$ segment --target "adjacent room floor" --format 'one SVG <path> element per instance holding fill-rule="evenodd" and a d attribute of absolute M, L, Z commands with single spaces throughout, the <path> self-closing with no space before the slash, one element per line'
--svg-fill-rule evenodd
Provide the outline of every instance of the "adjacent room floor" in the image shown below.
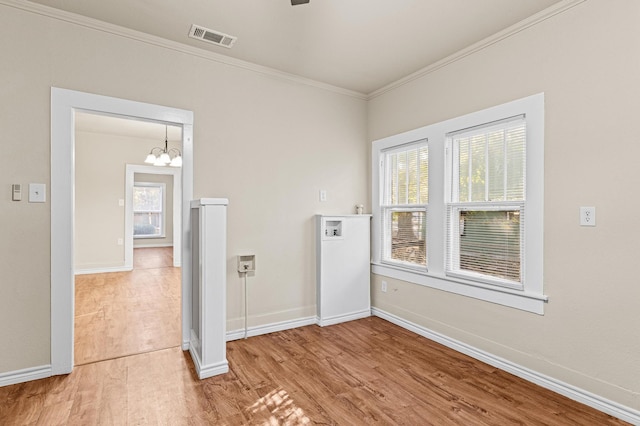
<path fill-rule="evenodd" d="M 180 296 L 181 287 L 180 268 L 173 268 L 172 248 L 134 248 L 134 270 L 130 272 L 107 273 L 75 276 L 75 334 L 74 361 L 77 365 L 179 346 L 181 341 Z"/>

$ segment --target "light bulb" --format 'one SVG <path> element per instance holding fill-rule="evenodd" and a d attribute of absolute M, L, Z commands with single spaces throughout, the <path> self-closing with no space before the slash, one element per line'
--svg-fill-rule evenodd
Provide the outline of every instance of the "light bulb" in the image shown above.
<path fill-rule="evenodd" d="M 159 160 L 161 161 L 165 164 L 169 164 L 171 161 L 171 159 L 167 152 L 164 152 L 160 155 Z"/>

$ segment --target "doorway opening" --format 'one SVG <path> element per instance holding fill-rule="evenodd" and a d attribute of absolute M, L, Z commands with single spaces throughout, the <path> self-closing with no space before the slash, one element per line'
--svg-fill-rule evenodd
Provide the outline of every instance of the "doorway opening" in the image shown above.
<path fill-rule="evenodd" d="M 74 364 L 79 365 L 175 347 L 181 345 L 180 311 L 181 221 L 181 168 L 143 165 L 148 152 L 166 138 L 176 153 L 181 151 L 182 128 L 154 122 L 83 112 L 75 112 L 75 153 L 74 202 L 75 224 L 75 267 Z"/>
<path fill-rule="evenodd" d="M 75 113 L 80 111 L 177 126 L 182 128 L 181 142 L 183 158 L 180 205 L 182 224 L 180 228 L 181 261 L 180 286 L 181 310 L 180 318 L 181 344 L 183 350 L 188 349 L 191 311 L 191 262 L 189 202 L 193 195 L 193 160 L 192 153 L 193 113 L 190 111 L 56 88 L 52 88 L 51 109 L 51 251 L 51 375 L 66 374 L 72 371 L 74 363 L 74 308 L 75 302 L 74 269 L 74 255 L 77 249 L 74 239 L 75 221 L 74 197 L 75 193 Z"/>

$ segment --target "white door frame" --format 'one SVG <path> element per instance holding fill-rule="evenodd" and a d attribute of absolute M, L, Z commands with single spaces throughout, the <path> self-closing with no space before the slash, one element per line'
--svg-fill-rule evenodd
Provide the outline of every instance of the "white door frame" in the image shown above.
<path fill-rule="evenodd" d="M 191 269 L 190 224 L 190 201 L 193 195 L 193 112 L 185 110 L 69 90 L 52 87 L 51 92 L 51 314 L 51 375 L 67 374 L 73 370 L 74 334 L 74 204 L 75 111 L 82 111 L 123 116 L 180 126 L 183 128 L 182 152 L 183 156 L 182 179 L 182 330 L 182 349 L 188 349 L 191 317 Z"/>
<path fill-rule="evenodd" d="M 172 208 L 173 212 L 173 267 L 181 267 L 181 253 L 182 249 L 181 238 L 181 231 L 180 226 L 182 213 L 180 200 L 182 196 L 181 192 L 181 169 L 173 167 L 164 167 L 150 166 L 126 164 L 125 185 L 125 256 L 125 269 L 133 270 L 133 245 L 134 240 L 133 235 L 133 188 L 135 180 L 134 174 L 139 173 L 162 175 L 173 175 L 173 204 Z"/>

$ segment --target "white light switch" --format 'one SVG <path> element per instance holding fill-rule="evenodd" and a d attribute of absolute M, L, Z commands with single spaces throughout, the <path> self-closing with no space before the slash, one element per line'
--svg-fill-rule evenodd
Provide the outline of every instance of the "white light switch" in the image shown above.
<path fill-rule="evenodd" d="M 12 187 L 12 200 L 15 201 L 21 201 L 22 199 L 22 185 L 20 184 L 13 184 Z"/>
<path fill-rule="evenodd" d="M 596 211 L 595 207 L 580 207 L 580 226 L 596 226 Z"/>
<path fill-rule="evenodd" d="M 46 202 L 46 185 L 37 183 L 29 183 L 29 203 L 42 203 Z"/>

